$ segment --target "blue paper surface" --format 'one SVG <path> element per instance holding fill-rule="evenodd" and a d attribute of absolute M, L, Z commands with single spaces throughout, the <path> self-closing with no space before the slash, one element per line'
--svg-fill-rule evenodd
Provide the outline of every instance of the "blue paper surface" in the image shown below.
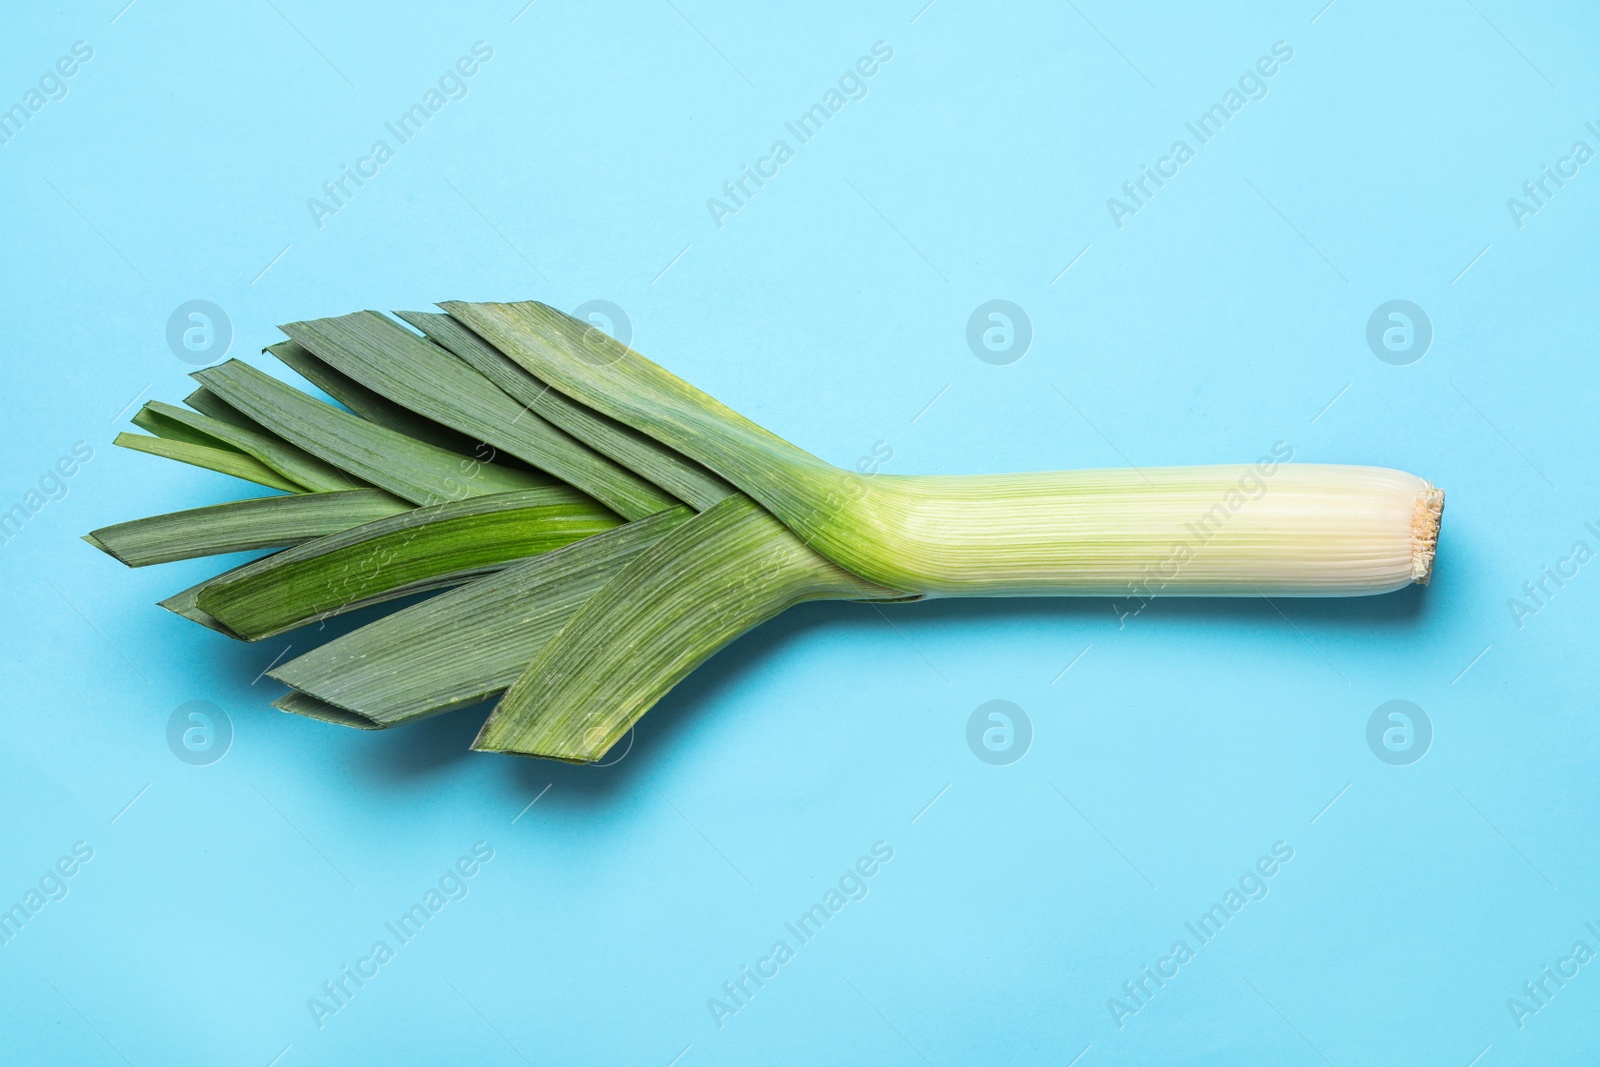
<path fill-rule="evenodd" d="M 110 3 L 7 11 L 0 50 L 6 430 L 0 473 L 4 723 L 0 752 L 0 1061 L 93 1064 L 575 1063 L 1556 1064 L 1593 1062 L 1600 1024 L 1594 639 L 1600 583 L 1593 355 L 1600 187 L 1600 13 L 1580 3 L 979 4 L 424 4 Z M 685 379 L 832 463 L 916 474 L 1250 461 L 1285 446 L 1297 461 L 1392 465 L 1431 479 L 1449 494 L 1433 584 L 1359 601 L 1050 600 L 806 606 L 717 655 L 647 715 L 611 765 L 585 768 L 467 752 L 485 707 L 374 735 L 278 714 L 265 668 L 317 640 L 303 632 L 242 646 L 153 606 L 222 566 L 207 560 L 129 571 L 77 538 L 112 521 L 259 494 L 229 478 L 111 447 L 142 399 L 184 397 L 190 370 L 229 354 L 294 378 L 258 353 L 282 321 L 455 299 L 542 301 L 585 312 Z"/>

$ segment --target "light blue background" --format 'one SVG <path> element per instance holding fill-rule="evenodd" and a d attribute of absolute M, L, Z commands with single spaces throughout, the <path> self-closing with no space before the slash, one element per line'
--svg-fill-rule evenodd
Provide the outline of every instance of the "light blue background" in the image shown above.
<path fill-rule="evenodd" d="M 88 1064 L 783 1063 L 1543 1064 L 1592 1062 L 1600 1034 L 1600 963 L 1591 963 L 1519 1030 L 1505 1002 L 1599 925 L 1594 640 L 1600 582 L 1588 566 L 1519 629 L 1506 604 L 1597 521 L 1593 365 L 1600 162 L 1590 164 L 1519 230 L 1505 203 L 1600 121 L 1594 8 L 1484 0 L 1191 5 L 905 3 L 753 5 L 690 1 L 346 5 L 103 0 L 68 12 L 12 6 L 0 44 L 0 106 L 10 106 L 78 39 L 95 57 L 0 152 L 6 417 L 0 510 L 16 502 L 79 439 L 96 455 L 0 554 L 4 585 L 1 906 L 10 906 L 77 840 L 95 856 L 0 953 L 0 1059 Z M 219 567 L 211 560 L 129 572 L 76 538 L 112 521 L 254 494 L 239 482 L 110 447 L 137 398 L 181 399 L 191 386 L 163 336 L 172 309 L 199 297 L 225 307 L 247 360 L 290 319 L 459 298 L 620 303 L 643 352 L 800 445 L 846 466 L 884 441 L 903 473 L 1252 461 L 1282 439 L 1301 461 L 1385 464 L 1428 476 L 1450 494 L 1434 585 L 1360 602 L 1157 602 L 1121 626 L 1109 600 L 918 604 L 885 610 L 826 604 L 792 612 L 720 654 L 644 718 L 626 758 L 603 770 L 467 753 L 482 708 L 377 735 L 281 716 L 262 670 L 303 634 L 241 647 L 151 605 Z M 471 887 L 319 1030 L 305 1004 L 478 840 L 496 850 Z M 495 50 L 469 87 L 319 230 L 304 205 L 478 39 Z M 745 208 L 716 228 L 705 205 L 879 39 L 895 57 Z M 1119 1030 L 1106 1005 L 1278 840 L 1295 856 L 1209 946 Z M 1105 203 L 1281 39 L 1295 58 L 1121 230 Z M 895 858 L 721 1030 L 706 1004 L 878 840 Z M 1014 366 L 980 363 L 965 345 L 967 315 L 991 297 L 1025 307 L 1036 339 Z M 1389 366 L 1364 341 L 1372 309 L 1400 297 L 1426 308 L 1437 335 L 1420 363 Z M 967 716 L 997 697 L 1024 707 L 1036 734 L 1021 762 L 994 768 L 967 749 Z M 1420 763 L 1391 767 L 1366 746 L 1367 717 L 1390 698 L 1417 702 L 1437 733 Z M 167 717 L 193 698 L 223 707 L 236 735 L 220 763 L 189 767 L 166 747 Z"/>

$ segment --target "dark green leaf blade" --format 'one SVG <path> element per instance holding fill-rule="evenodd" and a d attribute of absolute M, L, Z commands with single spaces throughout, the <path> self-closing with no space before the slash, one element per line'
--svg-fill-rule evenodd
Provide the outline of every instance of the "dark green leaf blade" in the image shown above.
<path fill-rule="evenodd" d="M 405 436 L 325 404 L 236 359 L 198 372 L 193 376 L 223 399 L 291 443 L 372 484 L 423 506 L 460 498 L 534 488 L 551 484 L 546 476 L 479 461 Z"/>
<path fill-rule="evenodd" d="M 353 711 L 383 725 L 392 726 L 482 700 L 510 686 L 532 658 L 578 608 L 628 562 L 694 513 L 681 505 L 532 558 L 406 608 L 320 646 L 267 672 L 270 676 L 321 701 Z"/>
<path fill-rule="evenodd" d="M 244 428 L 194 411 L 157 401 L 149 401 L 134 421 L 142 426 L 141 417 L 160 427 L 180 427 L 204 443 L 209 440 L 251 456 L 290 480 L 315 492 L 333 492 L 370 487 L 363 482 L 272 434 Z"/>
<path fill-rule="evenodd" d="M 212 582 L 198 594 L 195 607 L 247 640 L 258 640 L 337 612 L 411 592 L 455 583 L 620 525 L 615 515 L 572 489 L 544 488 L 444 503 L 371 522 L 280 552 Z"/>
<path fill-rule="evenodd" d="M 308 380 L 351 411 L 370 422 L 432 445 L 465 455 L 482 455 L 477 441 L 391 401 L 330 366 L 294 340 L 268 346 L 264 350 Z"/>
<path fill-rule="evenodd" d="M 148 402 L 129 420 L 132 424 L 150 434 L 167 440 L 178 441 L 214 449 L 238 452 L 242 450 L 222 440 L 179 421 L 175 421 L 157 413 Z"/>
<path fill-rule="evenodd" d="M 411 504 L 380 490 L 367 489 L 325 493 L 311 493 L 250 499 L 170 513 L 103 527 L 83 538 L 130 567 L 137 567 L 217 554 L 294 545 L 411 509 Z"/>
<path fill-rule="evenodd" d="M 543 648 L 502 699 L 474 742 L 474 748 L 584 762 L 596 760 L 674 685 L 728 642 L 793 605 L 813 598 L 898 599 L 901 594 L 868 585 L 818 554 L 749 498 L 739 494 L 686 521 L 630 563 L 588 601 Z"/>
<path fill-rule="evenodd" d="M 472 366 L 508 395 L 587 444 L 697 509 L 704 510 L 735 492 L 732 486 L 699 464 L 629 426 L 595 412 L 550 387 L 454 319 L 443 313 L 395 312 L 397 316 L 426 334 L 431 340 Z"/>
<path fill-rule="evenodd" d="M 238 427 L 264 433 L 269 431 L 224 401 L 214 393 L 202 386 L 194 390 L 184 399 L 183 403 L 194 410 L 223 422 L 230 423 Z"/>
<path fill-rule="evenodd" d="M 349 710 L 322 701 L 302 693 L 294 692 L 272 701 L 272 705 L 282 711 L 328 723 L 364 730 L 382 730 L 383 726 Z"/>
<path fill-rule="evenodd" d="M 389 399 L 516 456 L 586 492 L 627 519 L 641 518 L 677 503 L 659 489 L 518 404 L 480 374 L 444 350 L 373 310 L 338 317 L 285 324 L 283 331 L 329 365 Z"/>
<path fill-rule="evenodd" d="M 175 460 L 235 477 L 271 488 L 293 493 L 305 493 L 308 489 L 286 478 L 254 458 L 228 448 L 216 448 L 187 441 L 125 433 L 119 433 L 113 441 L 114 445 L 149 454 Z"/>
<path fill-rule="evenodd" d="M 197 608 L 198 596 L 210 585 L 232 575 L 244 573 L 262 561 L 256 560 L 244 563 L 187 588 L 158 602 L 158 606 L 236 640 L 244 640 L 241 636 L 235 633 L 219 621 Z"/>

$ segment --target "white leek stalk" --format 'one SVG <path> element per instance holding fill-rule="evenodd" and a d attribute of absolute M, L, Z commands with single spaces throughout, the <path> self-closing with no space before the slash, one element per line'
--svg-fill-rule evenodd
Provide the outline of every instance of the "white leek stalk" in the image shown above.
<path fill-rule="evenodd" d="M 825 524 L 810 531 L 819 546 L 845 566 L 882 584 L 935 596 L 1060 595 L 1350 596 L 1389 592 L 1430 576 L 1444 494 L 1416 476 L 1385 468 L 1272 463 L 948 477 L 875 476 Z"/>

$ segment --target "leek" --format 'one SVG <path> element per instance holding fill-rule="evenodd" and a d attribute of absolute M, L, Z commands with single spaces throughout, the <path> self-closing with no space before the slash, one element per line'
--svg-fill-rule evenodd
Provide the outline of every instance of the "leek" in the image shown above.
<path fill-rule="evenodd" d="M 289 324 L 268 351 L 334 399 L 325 403 L 235 359 L 193 375 L 201 384 L 182 407 L 152 401 L 133 420 L 156 437 L 121 434 L 116 443 L 253 481 L 290 494 L 200 508 L 104 527 L 84 539 L 131 566 L 248 550 L 276 550 L 165 599 L 162 606 L 230 637 L 254 641 L 354 609 L 422 593 L 430 596 L 275 666 L 269 673 L 292 690 L 274 706 L 314 720 L 366 729 L 393 727 L 502 694 L 472 747 L 579 762 L 597 761 L 680 679 L 743 633 L 804 600 L 904 601 L 947 596 L 1354 596 L 1387 592 L 1431 578 L 1444 494 L 1417 476 L 1384 468 L 1283 463 L 961 476 L 861 475 L 834 467 L 768 431 L 597 330 L 543 304 L 444 303 L 443 313 L 356 314 Z"/>

